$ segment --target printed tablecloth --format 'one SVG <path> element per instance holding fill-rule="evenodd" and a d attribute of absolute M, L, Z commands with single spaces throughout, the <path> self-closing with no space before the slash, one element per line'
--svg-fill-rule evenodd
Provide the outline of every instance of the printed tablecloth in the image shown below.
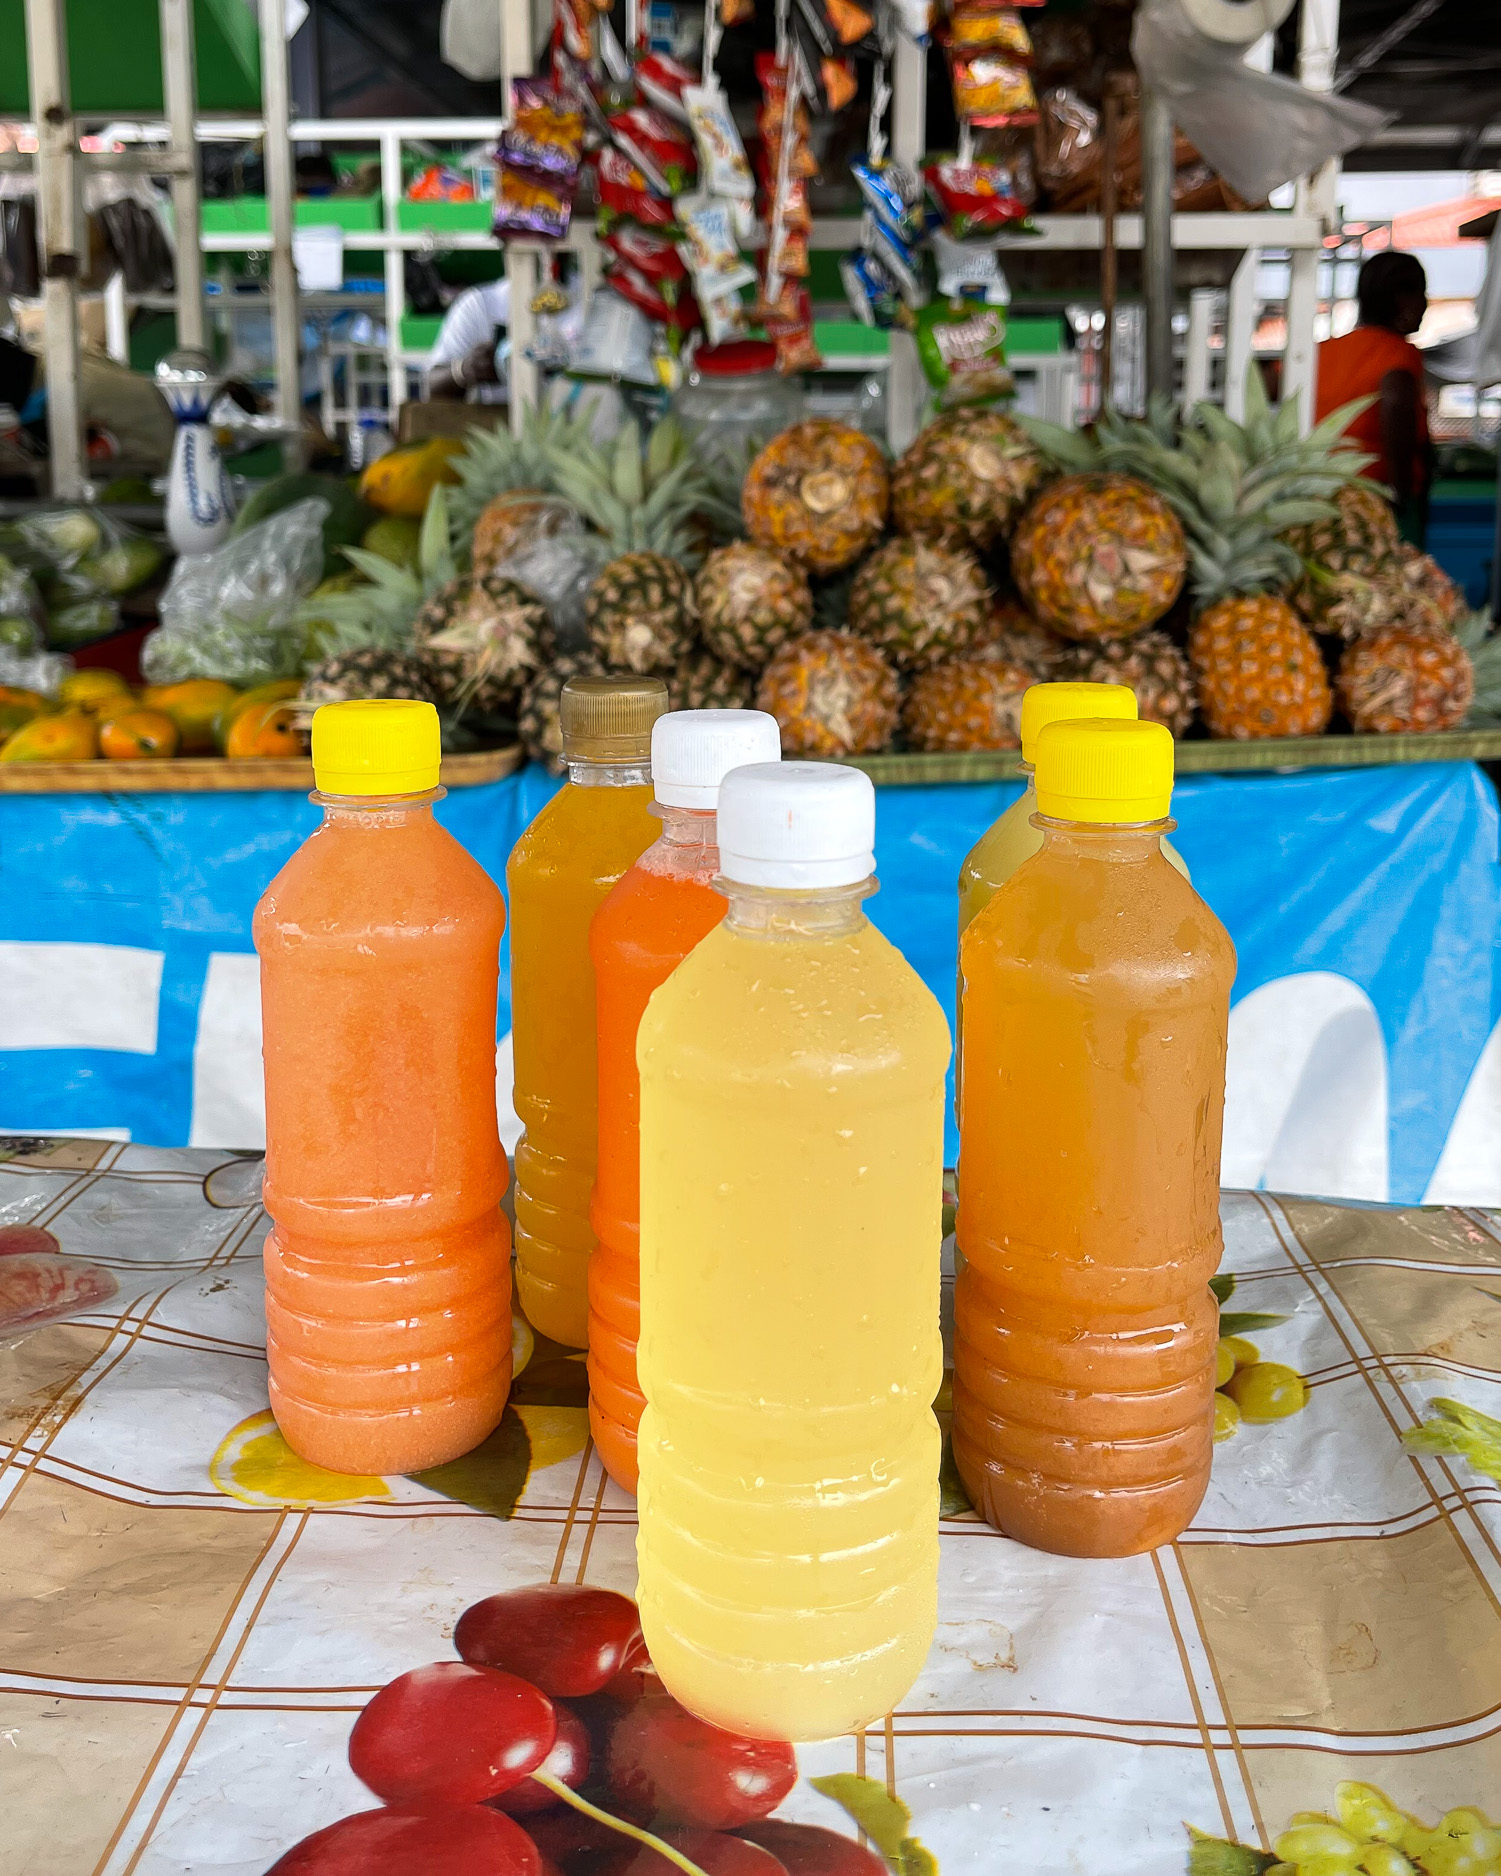
<path fill-rule="evenodd" d="M 634 1506 L 607 1481 L 587 1444 L 580 1358 L 520 1333 L 523 1366 L 502 1431 L 476 1459 L 416 1480 L 342 1481 L 292 1462 L 267 1421 L 257 1164 L 218 1153 L 97 1142 L 9 1143 L 0 1150 L 0 1225 L 39 1224 L 119 1286 L 112 1300 L 0 1348 L 0 1868 L 9 1876 L 257 1876 L 298 1837 L 372 1802 L 345 1762 L 351 1720 L 375 1690 L 404 1669 L 450 1657 L 456 1616 L 482 1595 L 540 1580 L 634 1588 Z M 942 1872 L 1179 1876 L 1190 1823 L 1216 1836 L 1266 1847 L 1297 1812 L 1329 1808 L 1338 1779 L 1366 1779 L 1430 1822 L 1455 1805 L 1496 1806 L 1501 1776 L 1501 1490 L 1465 1456 L 1413 1453 L 1401 1440 L 1443 1397 L 1501 1417 L 1501 1216 L 1481 1210 L 1371 1208 L 1228 1192 L 1223 1209 L 1235 1308 L 1287 1318 L 1256 1336 L 1264 1355 L 1306 1376 L 1310 1403 L 1297 1417 L 1242 1429 L 1216 1450 L 1211 1490 L 1191 1531 L 1160 1553 L 1121 1562 L 1070 1562 L 1026 1550 L 964 1513 L 943 1522 L 940 1623 L 925 1671 L 899 1711 L 864 1736 L 798 1749 L 799 1780 L 777 1815 L 854 1831 L 808 1780 L 830 1772 L 865 1772 L 901 1796 Z M 1501 1470 L 1482 1439 L 1471 1457 Z"/>

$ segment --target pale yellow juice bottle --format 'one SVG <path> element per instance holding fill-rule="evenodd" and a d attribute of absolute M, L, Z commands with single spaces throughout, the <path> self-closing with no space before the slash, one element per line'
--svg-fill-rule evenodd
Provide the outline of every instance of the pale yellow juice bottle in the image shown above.
<path fill-rule="evenodd" d="M 961 935 L 998 889 L 1023 862 L 1041 849 L 1043 836 L 1031 821 L 1037 810 L 1033 766 L 1037 739 L 1047 723 L 1090 718 L 1136 719 L 1138 707 L 1134 693 L 1125 685 L 1078 682 L 1033 685 L 1023 696 L 1020 731 L 1022 767 L 1027 781 L 1023 793 L 980 838 L 964 861 L 959 878 L 959 931 Z M 1187 866 L 1168 840 L 1162 839 L 1162 853 L 1185 878 L 1190 877 Z"/>
<path fill-rule="evenodd" d="M 588 1341 L 587 1273 L 594 1240 L 589 1211 L 597 1160 L 597 1087 L 594 973 L 588 944 L 592 916 L 615 884 L 661 830 L 651 811 L 650 745 L 652 724 L 669 706 L 662 679 L 582 677 L 563 685 L 559 714 L 570 778 L 518 840 L 508 862 L 515 1108 L 526 1130 L 514 1156 L 518 1298 L 532 1327 L 559 1343 L 582 1348 Z"/>
<path fill-rule="evenodd" d="M 860 772 L 828 764 L 788 763 L 735 769 L 721 785 L 718 832 L 727 914 L 651 997 L 637 1037 L 641 1092 L 641 1287 L 638 1598 L 651 1659 L 672 1695 L 704 1719 L 740 1734 L 797 1741 L 832 1737 L 874 1723 L 907 1693 L 929 1650 L 936 1618 L 939 1434 L 931 1409 L 942 1375 L 938 1313 L 947 1027 L 932 993 L 860 909 L 873 884 L 874 790 Z"/>

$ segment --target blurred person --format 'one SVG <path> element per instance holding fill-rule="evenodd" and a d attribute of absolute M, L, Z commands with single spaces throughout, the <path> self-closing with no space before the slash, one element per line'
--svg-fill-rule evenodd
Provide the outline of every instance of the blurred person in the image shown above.
<path fill-rule="evenodd" d="M 467 288 L 454 299 L 444 317 L 429 361 L 426 389 L 430 400 L 466 400 L 484 403 L 505 403 L 507 390 L 495 356 L 501 333 L 510 327 L 510 285 L 505 278 Z"/>
<path fill-rule="evenodd" d="M 1390 250 L 1372 256 L 1362 265 L 1357 283 L 1358 323 L 1350 333 L 1324 341 L 1317 349 L 1316 422 L 1355 398 L 1374 396 L 1376 401 L 1346 427 L 1345 433 L 1374 459 L 1362 473 L 1389 488 L 1403 538 L 1422 546 L 1432 469 L 1424 391 L 1424 358 L 1408 336 L 1420 327 L 1428 305 L 1425 270 L 1414 255 Z"/>

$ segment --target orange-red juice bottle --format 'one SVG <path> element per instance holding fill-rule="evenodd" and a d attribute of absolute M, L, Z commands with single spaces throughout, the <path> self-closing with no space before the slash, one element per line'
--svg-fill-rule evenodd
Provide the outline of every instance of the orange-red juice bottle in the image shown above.
<path fill-rule="evenodd" d="M 583 1349 L 588 1341 L 587 1271 L 594 1242 L 589 1213 L 597 1153 L 597 1086 L 594 970 L 589 953 L 589 925 L 601 901 L 660 830 L 651 810 L 650 740 L 652 723 L 668 708 L 667 686 L 660 678 L 581 677 L 563 685 L 559 715 L 569 780 L 532 822 L 513 850 L 506 870 L 510 911 L 515 1110 L 526 1128 L 515 1154 L 517 1280 L 522 1307 L 533 1327 L 557 1342 Z"/>
<path fill-rule="evenodd" d="M 255 912 L 254 937 L 261 960 L 267 1135 L 265 1202 L 274 1223 L 265 1245 L 270 1401 L 286 1441 L 306 1460 L 336 1471 L 376 1474 L 416 1471 L 464 1455 L 497 1425 L 511 1382 L 510 1231 L 501 1206 L 509 1172 L 496 1127 L 494 1030 L 504 905 L 494 881 L 432 817 L 439 784 L 439 722 L 430 703 L 371 701 L 324 706 L 313 718 L 313 759 L 324 821 L 273 880 Z"/>
<path fill-rule="evenodd" d="M 1035 760 L 1040 852 L 1019 867 L 968 927 L 961 944 L 965 1055 L 961 1089 L 958 1242 L 965 1264 L 955 1284 L 954 1456 L 973 1502 L 996 1528 L 1040 1549 L 1079 1556 L 1125 1556 L 1173 1540 L 1193 1517 L 1209 1479 L 1217 1312 L 1208 1284 L 1221 1255 L 1218 1197 L 1228 1009 L 1236 955 L 1223 926 L 1161 851 L 1172 789 L 1173 740 L 1162 726 L 1120 720 L 1053 723 L 1040 732 Z"/>
<path fill-rule="evenodd" d="M 603 1463 L 617 1483 L 634 1494 L 637 1482 L 637 1431 L 644 1402 L 635 1370 L 639 1324 L 640 1089 L 636 1058 L 637 1029 L 651 994 L 726 912 L 727 900 L 709 884 L 719 872 L 716 813 L 720 781 L 734 767 L 780 760 L 779 728 L 773 716 L 750 710 L 676 711 L 658 718 L 652 728 L 651 769 L 662 833 L 613 888 L 594 915 L 590 937 L 596 989 L 599 1102 L 598 1165 L 590 1215 L 597 1242 L 588 1267 L 590 1432 Z"/>

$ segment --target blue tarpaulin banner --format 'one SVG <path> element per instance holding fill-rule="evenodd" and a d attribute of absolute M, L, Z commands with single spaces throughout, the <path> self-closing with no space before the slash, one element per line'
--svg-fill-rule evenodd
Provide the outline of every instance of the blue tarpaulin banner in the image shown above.
<path fill-rule="evenodd" d="M 1225 1183 L 1381 1199 L 1501 1203 L 1501 892 L 1496 796 L 1473 764 L 1437 764 L 1301 774 L 1185 778 L 1175 791 L 1176 843 L 1238 948 L 1226 1130 Z M 298 793 L 0 796 L 0 1131 L 112 1132 L 159 1145 L 259 1144 L 259 1010 L 249 921 L 266 883 L 317 822 L 318 810 Z M 1017 783 L 881 788 L 878 795 L 879 894 L 866 904 L 872 918 L 920 972 L 953 1017 L 957 872 L 967 850 L 1019 791 Z M 438 816 L 499 882 L 513 842 L 558 784 L 534 767 L 499 783 L 452 792 Z M 502 977 L 500 1038 L 509 1033 L 508 981 Z"/>

